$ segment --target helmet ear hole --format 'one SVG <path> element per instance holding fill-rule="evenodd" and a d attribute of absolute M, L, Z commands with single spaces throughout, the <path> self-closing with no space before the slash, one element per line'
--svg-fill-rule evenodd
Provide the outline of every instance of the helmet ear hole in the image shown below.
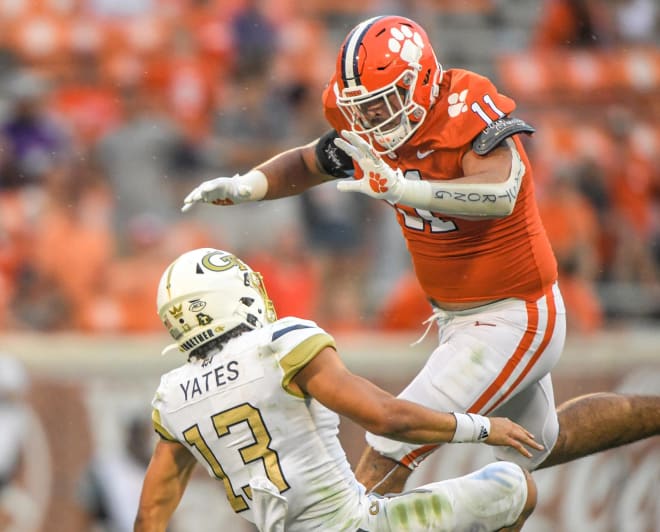
<path fill-rule="evenodd" d="M 246 306 L 249 307 L 253 304 L 255 300 L 253 298 L 247 297 L 241 297 L 240 300 L 241 303 Z"/>

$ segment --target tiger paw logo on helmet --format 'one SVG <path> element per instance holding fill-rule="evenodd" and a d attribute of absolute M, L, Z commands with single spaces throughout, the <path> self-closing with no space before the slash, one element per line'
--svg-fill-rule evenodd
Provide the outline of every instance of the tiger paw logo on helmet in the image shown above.
<path fill-rule="evenodd" d="M 465 102 L 467 97 L 468 89 L 465 89 L 459 93 L 453 93 L 448 96 L 448 104 L 449 102 L 448 113 L 451 118 L 459 116 L 462 113 L 467 111 L 468 108 Z"/>
<path fill-rule="evenodd" d="M 422 54 L 422 50 L 424 47 L 423 37 L 417 32 L 411 30 L 409 26 L 401 25 L 398 27 L 394 27 L 390 29 L 391 38 L 388 41 L 389 50 L 394 53 L 398 53 L 402 59 L 410 63 L 418 61 Z"/>

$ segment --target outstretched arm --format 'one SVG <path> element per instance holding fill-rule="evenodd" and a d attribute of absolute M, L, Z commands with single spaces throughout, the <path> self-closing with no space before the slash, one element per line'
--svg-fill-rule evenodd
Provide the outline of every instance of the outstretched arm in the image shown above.
<path fill-rule="evenodd" d="M 218 205 L 232 205 L 245 202 L 275 199 L 299 194 L 311 187 L 333 178 L 322 170 L 316 155 L 316 148 L 319 138 L 308 144 L 285 151 L 258 165 L 253 169 L 244 174 L 237 174 L 232 177 L 220 177 L 204 182 L 191 191 L 184 200 L 183 212 L 196 203 L 203 202 Z"/>
<path fill-rule="evenodd" d="M 312 187 L 333 178 L 320 170 L 316 157 L 316 145 L 318 139 L 306 145 L 286 151 L 257 166 L 256 170 L 266 174 L 268 182 L 268 190 L 263 199 L 275 199 L 299 194 Z"/>
<path fill-rule="evenodd" d="M 474 442 L 481 441 L 493 445 L 506 445 L 516 449 L 525 457 L 532 456 L 525 446 L 537 449 L 542 449 L 529 432 L 506 418 L 485 418 L 478 416 L 434 411 L 415 403 L 397 398 L 365 379 L 352 373 L 347 369 L 334 349 L 327 347 L 299 372 L 293 382 L 304 392 L 310 395 L 332 410 L 351 419 L 372 433 L 404 441 L 416 443 Z"/>
<path fill-rule="evenodd" d="M 195 459 L 185 447 L 179 443 L 160 440 L 156 446 L 145 476 L 136 519 L 134 527 L 134 532 L 165 532 L 169 521 L 180 501 L 196 463 Z"/>

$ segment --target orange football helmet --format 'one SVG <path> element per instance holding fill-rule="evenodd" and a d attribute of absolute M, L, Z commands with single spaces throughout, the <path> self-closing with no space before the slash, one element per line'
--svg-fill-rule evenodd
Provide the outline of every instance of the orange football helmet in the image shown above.
<path fill-rule="evenodd" d="M 437 97 L 442 74 L 442 67 L 438 62 L 425 30 L 412 20 L 399 16 L 379 16 L 361 22 L 348 35 L 342 44 L 338 57 L 336 77 L 338 85 L 337 98 L 338 107 L 349 122 L 353 131 L 366 137 L 378 153 L 392 152 L 409 139 L 422 123 Z"/>

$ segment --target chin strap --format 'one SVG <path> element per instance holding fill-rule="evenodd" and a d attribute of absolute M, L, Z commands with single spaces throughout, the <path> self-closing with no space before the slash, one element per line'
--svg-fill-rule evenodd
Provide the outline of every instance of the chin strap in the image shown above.
<path fill-rule="evenodd" d="M 163 348 L 161 352 L 161 356 L 165 356 L 170 354 L 176 351 L 177 352 L 181 352 L 177 343 L 172 343 Z"/>

